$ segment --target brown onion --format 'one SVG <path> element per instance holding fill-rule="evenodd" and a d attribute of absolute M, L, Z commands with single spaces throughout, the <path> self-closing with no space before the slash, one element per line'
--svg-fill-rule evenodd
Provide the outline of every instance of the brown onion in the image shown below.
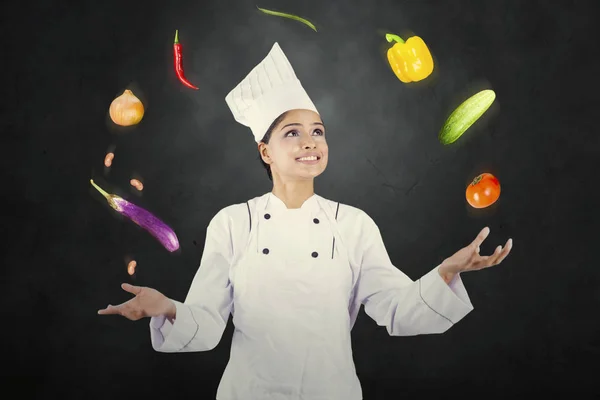
<path fill-rule="evenodd" d="M 114 99 L 109 108 L 109 113 L 112 120 L 115 124 L 122 126 L 129 126 L 137 124 L 141 121 L 144 115 L 144 107 L 142 103 L 132 92 L 133 91 L 127 89 L 118 97 Z"/>

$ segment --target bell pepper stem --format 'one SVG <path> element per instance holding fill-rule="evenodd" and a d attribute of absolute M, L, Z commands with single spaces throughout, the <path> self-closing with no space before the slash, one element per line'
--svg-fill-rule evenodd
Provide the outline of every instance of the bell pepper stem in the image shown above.
<path fill-rule="evenodd" d="M 175 39 L 174 44 L 178 44 L 179 43 L 178 36 L 178 30 L 176 30 Z"/>
<path fill-rule="evenodd" d="M 386 34 L 386 40 L 391 43 L 393 41 L 395 41 L 402 44 L 406 42 L 405 41 L 397 35 L 391 34 L 387 33 L 389 34 Z"/>

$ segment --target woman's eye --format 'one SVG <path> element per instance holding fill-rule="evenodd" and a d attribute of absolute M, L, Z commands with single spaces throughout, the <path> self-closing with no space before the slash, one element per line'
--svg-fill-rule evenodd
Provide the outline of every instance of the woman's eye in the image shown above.
<path fill-rule="evenodd" d="M 293 130 L 288 132 L 284 135 L 284 137 L 295 136 L 299 136 L 299 132 L 297 130 Z M 315 129 L 313 132 L 314 135 L 315 133 L 319 136 L 323 136 L 324 134 L 324 132 L 320 129 Z"/>

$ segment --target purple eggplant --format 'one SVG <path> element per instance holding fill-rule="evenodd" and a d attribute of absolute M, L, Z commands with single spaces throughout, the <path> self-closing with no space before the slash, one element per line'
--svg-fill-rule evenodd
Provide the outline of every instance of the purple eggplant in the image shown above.
<path fill-rule="evenodd" d="M 91 184 L 105 197 L 111 207 L 147 231 L 159 241 L 168 251 L 173 252 L 179 249 L 179 241 L 174 231 L 162 221 L 146 210 L 116 195 L 107 193 L 103 190 L 90 179 Z"/>

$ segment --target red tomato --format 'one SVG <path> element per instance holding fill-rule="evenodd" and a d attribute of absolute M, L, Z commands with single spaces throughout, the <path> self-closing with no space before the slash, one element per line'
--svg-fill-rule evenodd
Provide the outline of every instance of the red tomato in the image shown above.
<path fill-rule="evenodd" d="M 475 178 L 468 186 L 466 190 L 466 199 L 471 206 L 475 208 L 485 208 L 497 201 L 500 195 L 500 184 L 498 179 L 489 173 L 483 173 Z"/>

